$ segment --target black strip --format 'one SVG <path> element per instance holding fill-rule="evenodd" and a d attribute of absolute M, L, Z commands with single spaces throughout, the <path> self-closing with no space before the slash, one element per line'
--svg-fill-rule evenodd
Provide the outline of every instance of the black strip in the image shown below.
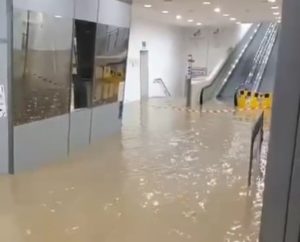
<path fill-rule="evenodd" d="M 13 90 L 12 86 L 13 76 L 13 4 L 12 0 L 6 0 L 7 23 L 8 44 L 8 60 L 7 58 L 8 66 L 7 91 L 7 107 L 8 129 L 8 166 L 9 172 L 10 174 L 14 174 L 15 170 L 14 163 L 14 130 L 13 119 L 14 121 L 13 112 Z"/>

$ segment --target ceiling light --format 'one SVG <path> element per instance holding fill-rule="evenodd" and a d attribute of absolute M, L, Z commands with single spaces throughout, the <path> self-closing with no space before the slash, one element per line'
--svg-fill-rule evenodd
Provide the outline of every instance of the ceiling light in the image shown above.
<path fill-rule="evenodd" d="M 189 19 L 188 18 L 187 22 L 191 23 L 195 21 L 193 19 Z"/>
<path fill-rule="evenodd" d="M 167 10 L 163 10 L 162 13 L 164 14 L 168 14 L 170 12 Z"/>
<path fill-rule="evenodd" d="M 280 12 L 275 12 L 272 14 L 276 16 L 280 15 Z"/>
<path fill-rule="evenodd" d="M 210 5 L 212 3 L 208 1 L 204 1 L 203 4 L 204 5 Z"/>
<path fill-rule="evenodd" d="M 231 16 L 230 21 L 236 21 L 237 19 L 233 17 L 232 18 Z"/>
<path fill-rule="evenodd" d="M 277 1 L 275 0 L 268 0 L 269 3 L 275 3 Z"/>
<path fill-rule="evenodd" d="M 147 8 L 151 8 L 153 6 L 150 4 L 145 4 L 144 7 Z"/>
<path fill-rule="evenodd" d="M 199 22 L 195 25 L 200 26 L 203 24 L 200 22 Z"/>
<path fill-rule="evenodd" d="M 227 14 L 223 14 L 224 17 L 229 17 L 231 15 Z"/>
<path fill-rule="evenodd" d="M 278 23 L 281 23 L 281 20 L 277 20 Z"/>
<path fill-rule="evenodd" d="M 176 19 L 179 20 L 183 19 L 182 18 L 182 16 L 180 15 L 176 15 Z"/>
<path fill-rule="evenodd" d="M 243 24 L 239 21 L 237 22 L 235 23 L 237 24 Z"/>
<path fill-rule="evenodd" d="M 218 7 L 214 9 L 214 12 L 219 13 L 221 12 L 221 9 Z"/>
<path fill-rule="evenodd" d="M 60 15 L 56 15 L 53 17 L 58 18 L 62 18 L 62 16 Z"/>
<path fill-rule="evenodd" d="M 275 9 L 273 10 L 278 9 L 280 8 L 277 6 L 272 6 L 271 9 Z"/>

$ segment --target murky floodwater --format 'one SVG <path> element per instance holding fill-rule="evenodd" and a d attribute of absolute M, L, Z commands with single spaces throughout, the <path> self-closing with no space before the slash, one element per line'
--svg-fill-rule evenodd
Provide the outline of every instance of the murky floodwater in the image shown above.
<path fill-rule="evenodd" d="M 247 189 L 247 178 L 249 162 L 249 148 L 252 123 L 248 113 L 247 119 L 243 120 L 243 113 L 236 117 L 232 113 L 204 114 L 180 111 L 170 107 L 161 108 L 156 101 L 154 105 L 146 105 L 141 108 L 136 104 L 128 105 L 125 112 L 123 132 L 80 153 L 66 161 L 34 172 L 29 172 L 12 177 L 0 177 L 1 204 L 0 209 L 0 241 L 11 242 L 127 242 L 174 242 L 189 241 L 193 242 L 248 241 L 257 241 L 262 203 L 263 178 L 267 144 L 263 149 L 263 161 L 254 165 L 254 182 L 251 188 Z"/>

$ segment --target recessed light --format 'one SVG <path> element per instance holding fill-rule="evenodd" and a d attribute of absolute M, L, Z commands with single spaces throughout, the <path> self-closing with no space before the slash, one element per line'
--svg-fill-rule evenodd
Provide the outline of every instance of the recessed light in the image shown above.
<path fill-rule="evenodd" d="M 227 14 L 223 14 L 224 17 L 229 17 L 231 15 Z"/>
<path fill-rule="evenodd" d="M 230 21 L 236 21 L 237 19 L 233 17 L 232 18 L 231 16 Z"/>
<path fill-rule="evenodd" d="M 276 16 L 280 15 L 280 12 L 275 12 L 272 14 Z"/>
<path fill-rule="evenodd" d="M 176 19 L 179 20 L 183 19 L 182 18 L 182 16 L 180 15 L 176 15 Z"/>
<path fill-rule="evenodd" d="M 277 6 L 272 6 L 271 9 L 275 9 L 273 10 L 278 9 L 280 8 Z"/>
<path fill-rule="evenodd" d="M 53 17 L 58 18 L 62 18 L 62 16 L 60 15 L 56 15 Z"/>
<path fill-rule="evenodd" d="M 208 1 L 204 1 L 203 4 L 204 5 L 210 5 L 212 3 Z"/>
<path fill-rule="evenodd" d="M 275 0 L 268 0 L 269 3 L 275 3 L 277 1 Z"/>
<path fill-rule="evenodd" d="M 195 21 L 193 19 L 189 19 L 188 18 L 187 22 L 191 23 Z"/>
<path fill-rule="evenodd" d="M 168 14 L 170 12 L 167 10 L 163 10 L 162 13 L 164 14 Z"/>
<path fill-rule="evenodd" d="M 150 4 L 145 4 L 144 7 L 147 8 L 151 8 L 153 6 Z"/>
<path fill-rule="evenodd" d="M 195 25 L 200 26 L 203 24 L 201 22 L 196 22 L 198 23 Z"/>
<path fill-rule="evenodd" d="M 221 12 L 221 8 L 218 7 L 214 9 L 214 12 L 219 13 Z"/>

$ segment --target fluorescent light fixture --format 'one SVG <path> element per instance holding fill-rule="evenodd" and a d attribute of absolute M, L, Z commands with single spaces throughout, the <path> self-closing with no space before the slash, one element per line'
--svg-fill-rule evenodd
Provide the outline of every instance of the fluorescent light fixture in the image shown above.
<path fill-rule="evenodd" d="M 268 0 L 269 3 L 275 3 L 277 1 L 275 0 Z"/>
<path fill-rule="evenodd" d="M 183 19 L 182 18 L 182 16 L 180 15 L 176 15 L 176 19 L 179 20 Z"/>
<path fill-rule="evenodd" d="M 58 18 L 62 18 L 62 16 L 60 15 L 56 15 L 53 17 Z"/>
<path fill-rule="evenodd" d="M 191 23 L 195 21 L 193 19 L 189 19 L 188 18 L 187 22 Z"/>
<path fill-rule="evenodd" d="M 204 0 L 203 5 L 211 5 L 211 2 L 207 1 L 205 1 Z"/>
<path fill-rule="evenodd" d="M 214 9 L 214 12 L 219 13 L 221 12 L 221 8 L 217 7 Z"/>
<path fill-rule="evenodd" d="M 280 15 L 280 12 L 275 12 L 272 14 L 276 16 Z"/>
<path fill-rule="evenodd" d="M 168 14 L 170 12 L 167 10 L 163 10 L 162 13 L 164 14 Z"/>
<path fill-rule="evenodd" d="M 147 8 L 151 8 L 153 6 L 150 4 L 145 4 L 144 7 Z"/>
<path fill-rule="evenodd" d="M 229 17 L 231 15 L 227 14 L 223 14 L 224 17 Z"/>
<path fill-rule="evenodd" d="M 279 9 L 279 6 L 272 6 L 271 9 L 275 9 L 273 10 Z"/>
<path fill-rule="evenodd" d="M 236 21 L 237 19 L 233 17 L 232 18 L 231 16 L 230 21 Z"/>
<path fill-rule="evenodd" d="M 198 23 L 195 25 L 200 26 L 203 24 L 201 22 L 196 22 Z"/>

